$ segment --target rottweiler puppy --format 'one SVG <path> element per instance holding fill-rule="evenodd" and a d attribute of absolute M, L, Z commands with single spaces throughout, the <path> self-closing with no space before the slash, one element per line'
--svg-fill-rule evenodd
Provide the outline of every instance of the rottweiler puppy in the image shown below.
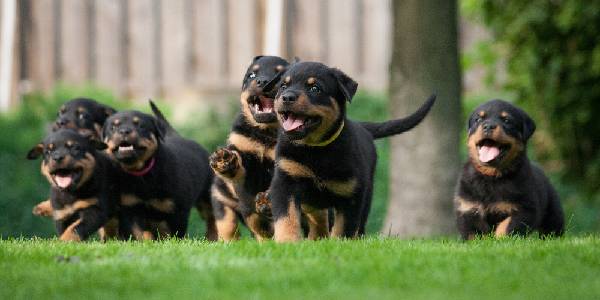
<path fill-rule="evenodd" d="M 283 75 L 275 101 L 275 110 L 282 129 L 277 139 L 275 171 L 268 193 L 271 202 L 274 221 L 274 239 L 279 242 L 294 241 L 300 239 L 301 213 L 305 214 L 309 225 L 308 239 L 329 237 L 328 208 L 334 208 L 334 223 L 330 234 L 335 237 L 352 238 L 363 234 L 370 207 L 373 188 L 373 178 L 377 156 L 373 140 L 407 131 L 419 124 L 427 114 L 436 99 L 434 95 L 416 112 L 407 118 L 378 123 L 357 123 L 346 118 L 346 102 L 350 102 L 356 91 L 358 84 L 340 70 L 315 62 L 302 62 L 291 65 Z"/>
<path fill-rule="evenodd" d="M 41 166 L 41 172 L 48 180 L 51 185 L 51 197 L 52 213 L 60 240 L 67 241 L 79 241 L 87 239 L 90 235 L 101 228 L 114 215 L 119 196 L 118 183 L 117 184 L 119 168 L 101 151 L 107 148 L 105 144 L 94 138 L 84 136 L 71 129 L 60 129 L 50 134 L 40 143 L 31 149 L 27 155 L 27 159 L 36 159 L 43 155 L 43 160 Z"/>
<path fill-rule="evenodd" d="M 468 123 L 468 145 L 469 160 L 464 166 L 457 188 L 455 199 L 458 229 L 463 239 L 473 239 L 476 235 L 493 234 L 498 237 L 510 234 L 524 235 L 536 229 L 541 236 L 561 236 L 564 231 L 564 216 L 558 195 L 541 169 L 530 163 L 526 153 L 527 142 L 534 132 L 536 127 L 534 121 L 522 110 L 503 100 L 492 100 L 477 107 L 470 117 Z"/>
<path fill-rule="evenodd" d="M 235 120 L 228 138 L 226 147 L 217 150 L 210 158 L 210 163 L 216 175 L 212 190 L 213 204 L 220 239 L 227 241 L 237 238 L 237 224 L 240 216 L 257 240 L 263 240 L 272 236 L 272 227 L 270 218 L 268 213 L 259 213 L 256 208 L 255 198 L 257 193 L 266 191 L 270 183 L 274 166 L 274 150 L 277 139 L 278 123 L 273 104 L 276 90 L 272 88 L 288 65 L 287 61 L 279 57 L 273 56 L 256 56 L 248 68 L 243 80 L 242 91 L 240 99 L 241 111 Z"/>
<path fill-rule="evenodd" d="M 62 105 L 57 114 L 57 118 L 52 126 L 52 131 L 56 131 L 62 128 L 70 128 L 82 134 L 93 138 L 100 139 L 101 131 L 104 122 L 108 117 L 117 111 L 111 107 L 99 103 L 92 99 L 86 98 L 75 98 L 68 101 Z M 33 210 L 34 215 L 52 217 L 52 207 L 49 199 L 35 206 Z"/>
<path fill-rule="evenodd" d="M 125 111 L 114 114 L 106 120 L 103 130 L 103 138 L 108 147 L 106 151 L 118 164 L 125 173 L 120 179 L 121 187 L 119 233 L 122 238 L 133 237 L 138 240 L 153 239 L 167 236 L 184 237 L 187 231 L 188 219 L 191 207 L 195 206 L 202 211 L 207 223 L 206 239 L 215 240 L 216 236 L 210 201 L 210 186 L 214 175 L 208 164 L 208 153 L 198 144 L 182 137 L 170 126 L 155 106 L 151 104 L 158 118 L 138 111 Z"/>

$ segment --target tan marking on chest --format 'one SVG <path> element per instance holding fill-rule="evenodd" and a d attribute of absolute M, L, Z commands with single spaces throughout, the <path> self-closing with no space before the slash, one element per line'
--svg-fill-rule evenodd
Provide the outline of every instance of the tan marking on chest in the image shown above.
<path fill-rule="evenodd" d="M 518 206 L 513 203 L 505 201 L 500 201 L 491 204 L 487 206 L 487 210 L 490 212 L 507 214 L 511 214 L 514 212 L 518 210 Z"/>
<path fill-rule="evenodd" d="M 236 133 L 231 133 L 228 139 L 228 142 L 236 147 L 240 151 L 244 152 L 253 153 L 257 156 L 263 161 L 265 157 L 274 160 L 274 147 L 269 147 L 260 142 L 243 135 Z"/>
<path fill-rule="evenodd" d="M 141 199 L 134 195 L 130 194 L 123 194 L 122 196 L 121 194 L 120 204 L 124 206 L 134 206 L 141 203 L 142 201 Z"/>
<path fill-rule="evenodd" d="M 168 199 L 151 199 L 148 201 L 148 205 L 154 209 L 161 212 L 166 213 L 173 213 L 175 209 L 175 204 L 172 199 L 166 198 Z"/>
<path fill-rule="evenodd" d="M 339 196 L 345 197 L 347 198 L 352 196 L 358 184 L 358 180 L 353 177 L 347 180 L 322 180 L 308 167 L 295 161 L 288 159 L 280 159 L 277 163 L 278 168 L 293 177 L 307 178 L 312 180 L 315 185 L 320 189 L 325 189 Z"/>
<path fill-rule="evenodd" d="M 97 198 L 89 198 L 87 199 L 81 199 L 76 201 L 71 204 L 67 205 L 60 209 L 53 209 L 53 220 L 62 220 L 72 215 L 78 211 L 98 204 Z"/>

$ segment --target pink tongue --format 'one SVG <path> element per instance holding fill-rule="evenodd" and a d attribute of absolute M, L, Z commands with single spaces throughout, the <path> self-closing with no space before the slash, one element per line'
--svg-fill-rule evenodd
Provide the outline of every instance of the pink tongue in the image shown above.
<path fill-rule="evenodd" d="M 500 153 L 500 152 L 499 148 L 491 146 L 481 146 L 479 150 L 479 160 L 482 162 L 486 163 L 491 161 L 497 157 Z"/>
<path fill-rule="evenodd" d="M 68 187 L 71 184 L 72 180 L 71 176 L 64 176 L 56 175 L 55 178 L 56 183 L 59 187 L 64 188 Z"/>
<path fill-rule="evenodd" d="M 282 125 L 285 131 L 289 131 L 294 130 L 303 125 L 304 124 L 304 120 L 300 119 L 297 119 L 291 116 L 289 116 L 283 123 Z"/>

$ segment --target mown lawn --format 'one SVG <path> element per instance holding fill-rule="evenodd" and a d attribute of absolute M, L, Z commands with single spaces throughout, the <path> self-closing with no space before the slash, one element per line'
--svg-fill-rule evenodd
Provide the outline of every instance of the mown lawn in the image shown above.
<path fill-rule="evenodd" d="M 282 245 L 271 243 L 259 244 L 248 239 L 230 244 L 212 243 L 194 240 L 151 242 L 65 244 L 54 240 L 0 240 L 0 299 L 112 299 L 116 298 L 147 299 L 209 298 L 218 299 L 374 299 L 489 299 L 530 298 L 545 299 L 597 299 L 600 295 L 600 237 L 576 237 L 557 240 L 542 241 L 535 239 L 482 240 L 466 243 L 453 240 L 402 240 L 383 238 L 372 238 L 354 241 L 337 241 L 333 240 Z"/>

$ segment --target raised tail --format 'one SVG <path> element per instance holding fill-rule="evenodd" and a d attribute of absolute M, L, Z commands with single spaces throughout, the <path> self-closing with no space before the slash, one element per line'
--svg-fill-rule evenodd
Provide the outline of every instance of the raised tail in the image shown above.
<path fill-rule="evenodd" d="M 149 104 L 154 115 L 158 121 L 162 131 L 165 133 L 176 133 L 176 131 L 175 130 L 167 120 L 163 114 L 155 104 L 152 100 L 149 99 Z"/>
<path fill-rule="evenodd" d="M 361 125 L 370 132 L 375 139 L 387 137 L 405 132 L 417 126 L 426 116 L 436 101 L 436 95 L 432 94 L 427 100 L 416 112 L 407 117 L 378 123 L 379 122 L 360 122 Z"/>

